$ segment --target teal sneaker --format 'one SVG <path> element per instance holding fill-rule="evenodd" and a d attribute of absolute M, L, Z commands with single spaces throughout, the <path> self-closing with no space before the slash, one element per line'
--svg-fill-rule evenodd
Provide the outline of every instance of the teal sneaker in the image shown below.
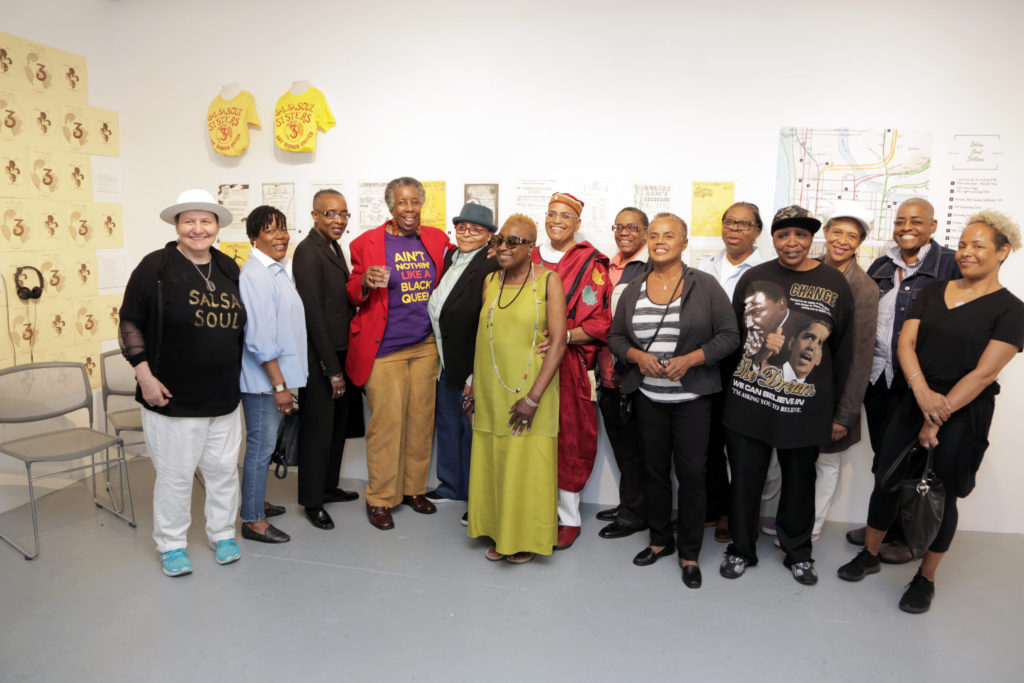
<path fill-rule="evenodd" d="M 161 554 L 162 570 L 165 575 L 172 577 L 187 575 L 192 573 L 193 569 L 191 562 L 186 552 L 183 548 L 179 548 Z"/>
<path fill-rule="evenodd" d="M 215 548 L 216 552 L 216 560 L 218 564 L 223 565 L 229 564 L 240 560 L 240 551 L 239 547 L 234 539 L 217 540 Z"/>

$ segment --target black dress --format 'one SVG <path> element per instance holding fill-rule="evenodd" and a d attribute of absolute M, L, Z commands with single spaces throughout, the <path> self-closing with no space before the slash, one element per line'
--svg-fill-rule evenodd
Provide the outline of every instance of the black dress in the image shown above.
<path fill-rule="evenodd" d="M 990 340 L 997 340 L 1013 345 L 1020 351 L 1024 345 L 1024 303 L 1005 288 L 952 308 L 946 306 L 944 295 L 947 282 L 939 281 L 923 287 L 907 318 L 920 320 L 916 346 L 916 350 L 922 373 L 932 390 L 946 395 L 957 382 L 976 367 Z M 935 473 L 944 483 L 947 494 L 946 508 L 939 534 L 930 549 L 935 552 L 945 552 L 952 538 L 957 521 L 956 498 L 967 496 L 975 487 L 975 476 L 988 445 L 988 434 L 994 410 L 994 400 L 999 391 L 998 382 L 993 382 L 970 403 L 955 412 L 939 430 L 937 436 L 939 443 L 933 453 Z M 886 428 L 875 478 L 881 477 L 906 445 L 917 438 L 925 420 L 911 391 L 907 392 L 898 405 Z M 867 523 L 877 529 L 888 529 L 898 512 L 898 494 L 880 492 L 877 488 L 872 494 Z M 895 476 L 910 476 L 906 471 Z"/>

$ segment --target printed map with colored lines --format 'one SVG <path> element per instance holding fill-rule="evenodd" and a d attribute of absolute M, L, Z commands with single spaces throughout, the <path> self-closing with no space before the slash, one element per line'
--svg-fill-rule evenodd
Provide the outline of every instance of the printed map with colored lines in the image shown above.
<path fill-rule="evenodd" d="M 927 196 L 931 159 L 931 133 L 892 128 L 868 129 L 783 127 L 781 131 L 777 166 L 776 209 L 792 204 L 802 205 L 823 220 L 829 213 L 833 199 L 855 200 L 874 214 L 874 228 L 861 248 L 860 261 L 864 265 L 881 253 L 891 238 L 893 221 L 899 204 L 912 196 Z"/>

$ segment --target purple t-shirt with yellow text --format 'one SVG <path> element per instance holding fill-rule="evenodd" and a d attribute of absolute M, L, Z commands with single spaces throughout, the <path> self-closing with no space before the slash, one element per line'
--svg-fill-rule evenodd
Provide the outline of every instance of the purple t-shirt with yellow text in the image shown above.
<path fill-rule="evenodd" d="M 432 331 L 427 305 L 436 280 L 437 269 L 418 235 L 400 236 L 385 233 L 385 264 L 390 266 L 391 270 L 388 288 L 388 321 L 377 355 L 378 359 L 424 340 Z"/>

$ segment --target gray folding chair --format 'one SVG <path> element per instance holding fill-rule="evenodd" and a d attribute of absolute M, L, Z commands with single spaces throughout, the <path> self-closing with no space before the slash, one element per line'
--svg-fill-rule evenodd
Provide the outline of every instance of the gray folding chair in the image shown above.
<path fill-rule="evenodd" d="M 121 431 L 143 432 L 140 407 L 110 411 L 110 396 L 123 396 L 135 398 L 136 378 L 131 366 L 118 349 L 101 353 L 102 400 L 105 417 L 105 431 L 109 432 L 112 427 L 115 435 L 120 435 Z"/>
<path fill-rule="evenodd" d="M 22 553 L 27 561 L 39 556 L 39 537 L 34 483 L 40 480 L 90 468 L 93 475 L 93 502 L 125 521 L 132 527 L 136 526 L 126 463 L 123 439 L 93 429 L 93 398 L 85 365 L 78 363 L 53 362 L 17 366 L 0 371 L 0 424 L 32 423 L 62 417 L 83 409 L 88 411 L 90 428 L 76 427 L 57 429 L 0 443 L 0 453 L 22 461 L 26 467 L 35 546 L 33 554 L 19 545 L 12 538 L 0 532 L 0 538 Z M 98 498 L 95 483 L 95 467 L 110 467 L 109 457 L 99 464 L 93 456 L 114 447 L 118 448 L 116 462 L 119 474 L 120 505 L 111 490 L 109 506 Z M 89 463 L 34 477 L 32 470 L 34 465 L 62 463 L 90 457 Z M 126 496 L 129 515 L 124 514 Z"/>

